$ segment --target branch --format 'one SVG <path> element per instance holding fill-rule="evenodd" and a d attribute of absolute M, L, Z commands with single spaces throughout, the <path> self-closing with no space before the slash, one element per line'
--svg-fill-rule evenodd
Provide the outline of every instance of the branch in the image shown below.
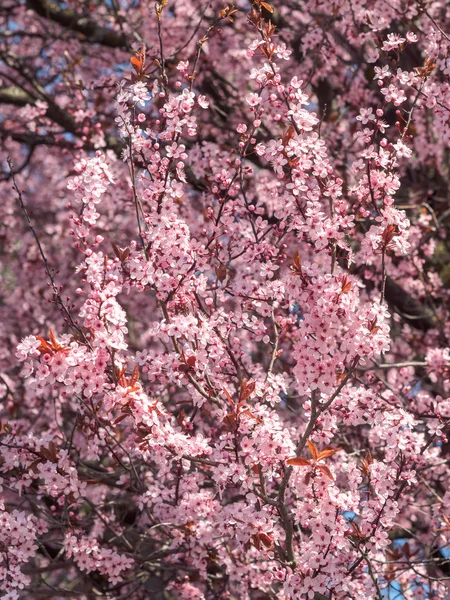
<path fill-rule="evenodd" d="M 19 204 L 25 216 L 28 225 L 36 242 L 40 254 L 55 297 L 56 303 L 64 317 L 65 321 L 73 328 L 85 344 L 90 347 L 90 345 L 81 328 L 76 324 L 64 302 L 56 285 L 52 274 L 50 270 L 49 264 L 43 250 L 42 246 L 31 221 L 28 211 L 23 200 L 22 193 L 19 189 L 15 177 L 14 167 L 9 156 L 7 160 L 9 166 L 14 189 L 16 193 Z"/>
<path fill-rule="evenodd" d="M 52 21 L 67 29 L 80 33 L 85 37 L 87 41 L 100 44 L 112 48 L 121 48 L 128 51 L 132 51 L 124 35 L 113 30 L 100 25 L 93 21 L 68 9 L 61 8 L 58 3 L 50 0 L 27 0 L 26 3 L 27 8 L 32 10 L 41 17 Z"/>
<path fill-rule="evenodd" d="M 13 105 L 22 107 L 28 104 L 34 104 L 34 98 L 27 92 L 19 87 L 13 86 L 8 86 L 6 87 L 0 88 L 0 103 L 13 104 Z"/>
<path fill-rule="evenodd" d="M 59 133 L 70 133 L 76 136 L 80 135 L 75 121 L 71 115 L 59 107 L 46 95 L 39 98 L 17 86 L 9 86 L 0 89 L 0 103 L 21 107 L 28 105 L 34 106 L 37 99 L 41 99 L 48 103 L 48 108 L 44 116 L 59 126 L 64 130 Z M 41 145 L 73 147 L 73 143 L 65 139 L 57 141 L 50 135 L 43 135 L 27 132 L 17 132 L 7 131 L 0 134 L 3 139 L 10 138 L 18 142 L 33 146 Z M 107 135 L 105 140 L 106 144 L 106 148 L 113 150 L 119 158 L 125 148 L 125 142 L 119 138 L 112 135 Z M 87 150 L 95 150 L 94 146 L 89 142 L 85 142 L 82 147 Z"/>
<path fill-rule="evenodd" d="M 398 312 L 404 321 L 414 328 L 426 331 L 436 326 L 433 320 L 431 312 L 429 309 L 414 298 L 392 279 L 387 275 L 385 285 L 385 297 L 389 305 Z"/>

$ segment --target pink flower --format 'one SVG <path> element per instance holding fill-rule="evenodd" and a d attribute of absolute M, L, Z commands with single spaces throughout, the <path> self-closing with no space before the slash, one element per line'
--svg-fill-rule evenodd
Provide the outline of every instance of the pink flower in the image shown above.
<path fill-rule="evenodd" d="M 207 109 L 209 106 L 209 102 L 206 97 L 207 96 L 201 95 L 199 95 L 197 99 L 197 101 L 200 107 L 204 109 Z"/>
<path fill-rule="evenodd" d="M 375 121 L 376 118 L 371 107 L 367 109 L 361 108 L 360 111 L 360 116 L 359 114 L 355 119 L 361 121 L 362 124 L 366 124 L 371 121 Z"/>
<path fill-rule="evenodd" d="M 395 49 L 402 45 L 406 40 L 405 38 L 400 37 L 400 35 L 395 33 L 390 33 L 392 34 L 388 34 L 387 39 L 383 44 L 382 49 L 385 51 L 390 51 Z"/>
<path fill-rule="evenodd" d="M 38 356 L 39 354 L 38 350 L 41 345 L 41 343 L 35 336 L 31 335 L 23 338 L 21 342 L 17 347 L 16 357 L 21 361 L 25 360 L 30 356 Z"/>
<path fill-rule="evenodd" d="M 262 100 L 261 97 L 254 93 L 251 93 L 246 96 L 246 100 L 249 106 L 254 107 L 260 104 Z"/>
<path fill-rule="evenodd" d="M 395 150 L 398 157 L 404 157 L 409 158 L 412 154 L 412 150 L 406 146 L 403 142 L 399 140 L 397 143 L 393 144 L 393 146 Z"/>

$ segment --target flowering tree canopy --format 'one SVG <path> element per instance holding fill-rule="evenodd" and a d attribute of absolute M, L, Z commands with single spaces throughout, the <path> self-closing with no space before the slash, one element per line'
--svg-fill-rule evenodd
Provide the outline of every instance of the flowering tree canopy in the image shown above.
<path fill-rule="evenodd" d="M 3 599 L 115 598 L 167 600 L 448 599 L 450 571 L 450 352 L 448 244 L 446 233 L 450 218 L 450 3 L 437 0 L 240 0 L 236 2 L 185 0 L 3 0 L 0 7 L 1 266 L 0 319 L 0 587 Z"/>

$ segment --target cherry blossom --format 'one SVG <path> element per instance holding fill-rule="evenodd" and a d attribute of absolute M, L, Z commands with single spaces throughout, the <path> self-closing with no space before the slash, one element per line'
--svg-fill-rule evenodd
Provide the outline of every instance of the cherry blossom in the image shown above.
<path fill-rule="evenodd" d="M 8 3 L 0 13 L 0 132 L 8 156 L 2 161 L 1 302 L 0 390 L 3 405 L 0 420 L 0 587 L 5 599 L 74 595 L 130 598 L 281 600 L 369 598 L 448 598 L 449 499 L 450 347 L 448 272 L 448 156 L 450 141 L 449 44 L 446 7 L 434 0 L 424 5 L 393 2 L 224 3 L 176 2 L 66 3 L 38 0 Z"/>

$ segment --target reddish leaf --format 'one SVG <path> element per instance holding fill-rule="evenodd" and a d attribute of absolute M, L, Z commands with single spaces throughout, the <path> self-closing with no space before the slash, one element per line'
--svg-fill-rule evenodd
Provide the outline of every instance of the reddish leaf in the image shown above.
<path fill-rule="evenodd" d="M 137 382 L 138 382 L 139 378 L 139 370 L 138 365 L 135 365 L 129 384 L 130 387 L 134 387 Z"/>
<path fill-rule="evenodd" d="M 141 72 L 143 64 L 143 60 L 141 56 L 137 55 L 130 58 L 130 62 L 138 75 Z"/>
<path fill-rule="evenodd" d="M 49 443 L 49 450 L 52 456 L 54 461 L 57 462 L 57 455 L 58 451 L 56 446 L 54 442 L 53 441 Z"/>
<path fill-rule="evenodd" d="M 66 497 L 67 502 L 69 506 L 70 506 L 76 503 L 76 498 L 73 492 L 70 492 Z"/>
<path fill-rule="evenodd" d="M 55 463 L 59 462 L 58 461 L 56 447 L 53 442 L 51 442 L 48 448 L 41 448 L 40 452 L 39 453 L 42 457 L 50 462 Z"/>
<path fill-rule="evenodd" d="M 231 2 L 228 6 L 219 13 L 219 18 L 222 19 L 227 18 L 230 22 L 234 22 L 233 16 L 237 11 L 232 3 Z"/>
<path fill-rule="evenodd" d="M 300 255 L 298 251 L 297 251 L 293 262 L 289 267 L 291 271 L 292 271 L 294 275 L 302 275 L 302 267 Z"/>
<path fill-rule="evenodd" d="M 370 472 L 369 468 L 372 463 L 373 465 L 373 458 L 370 452 L 371 451 L 367 451 L 366 456 L 361 462 L 361 464 L 359 468 L 363 473 L 367 478 L 370 474 Z"/>
<path fill-rule="evenodd" d="M 313 458 L 316 460 L 318 459 L 319 453 L 317 448 L 313 442 L 309 440 L 307 442 L 308 447 Z"/>
<path fill-rule="evenodd" d="M 326 449 L 321 451 L 318 456 L 317 459 L 319 461 L 323 460 L 332 456 L 336 453 L 341 450 L 341 448 L 337 448 L 335 449 Z"/>
<path fill-rule="evenodd" d="M 286 460 L 286 464 L 293 466 L 307 466 L 311 465 L 311 460 L 306 458 L 300 457 L 294 457 Z"/>
<path fill-rule="evenodd" d="M 194 356 L 189 356 L 186 361 L 187 365 L 191 368 L 194 368 L 196 364 L 196 357 Z"/>
<path fill-rule="evenodd" d="M 352 284 L 351 279 L 350 281 L 346 275 L 341 278 L 341 293 L 343 294 L 347 294 L 350 290 L 352 286 Z"/>
<path fill-rule="evenodd" d="M 122 414 L 112 423 L 115 425 L 116 425 L 126 419 L 129 415 L 127 414 Z"/>
<path fill-rule="evenodd" d="M 257 538 L 260 543 L 267 548 L 271 548 L 273 543 L 271 538 L 268 534 L 261 532 L 252 537 Z"/>
<path fill-rule="evenodd" d="M 247 382 L 248 381 L 244 379 L 241 384 L 240 397 L 240 402 L 244 402 L 251 396 L 255 389 L 256 385 L 257 384 L 253 381 L 251 382 Z"/>
<path fill-rule="evenodd" d="M 232 407 L 236 406 L 235 405 L 235 403 L 227 390 L 224 387 L 223 391 Z"/>
<path fill-rule="evenodd" d="M 342 288 L 342 293 L 347 294 L 350 290 L 352 286 L 352 284 L 353 283 L 349 282 Z"/>
<path fill-rule="evenodd" d="M 45 339 L 40 336 L 36 336 L 36 339 L 39 340 L 40 344 L 38 351 L 42 353 L 40 354 L 45 354 L 52 353 L 52 349 L 51 347 Z"/>
<path fill-rule="evenodd" d="M 32 471 L 33 473 L 37 473 L 37 466 L 42 463 L 41 459 L 38 459 L 34 461 L 28 466 L 28 471 Z"/>
<path fill-rule="evenodd" d="M 59 346 L 54 335 L 54 333 L 52 329 L 50 327 L 49 334 L 51 344 L 54 348 L 58 346 Z"/>
<path fill-rule="evenodd" d="M 244 409 L 240 414 L 244 414 L 252 418 L 258 422 L 260 425 L 263 421 L 260 419 L 255 415 L 248 409 Z"/>
<path fill-rule="evenodd" d="M 337 371 L 336 373 L 336 377 L 337 383 L 338 383 L 342 382 L 345 378 L 347 374 L 345 370 L 342 372 Z"/>
<path fill-rule="evenodd" d="M 353 531 L 349 531 L 344 534 L 348 537 L 356 537 L 359 539 L 365 539 L 366 536 L 362 533 L 358 525 L 358 524 L 353 521 L 352 520 L 350 524 L 351 526 Z"/>
<path fill-rule="evenodd" d="M 272 14 L 274 11 L 273 7 L 271 6 L 267 3 L 263 1 L 259 1 L 260 5 L 270 13 Z"/>
<path fill-rule="evenodd" d="M 0 435 L 3 434 L 7 434 L 11 433 L 11 428 L 8 422 L 4 422 L 0 421 Z"/>
<path fill-rule="evenodd" d="M 223 420 L 224 422 L 230 429 L 234 429 L 236 425 L 236 416 L 234 413 L 230 413 L 226 415 Z"/>
<path fill-rule="evenodd" d="M 120 249 L 116 244 L 112 243 L 112 247 L 114 251 L 114 252 L 121 262 L 124 263 L 125 261 L 128 257 L 130 253 L 130 249 L 131 248 L 127 247 L 124 249 Z"/>
<path fill-rule="evenodd" d="M 183 408 L 176 416 L 176 421 L 179 426 L 182 426 L 184 423 L 184 421 L 186 414 Z"/>
<path fill-rule="evenodd" d="M 408 542 L 407 542 L 403 545 L 402 549 L 403 553 L 408 560 L 411 558 L 411 553 L 410 548 Z"/>
<path fill-rule="evenodd" d="M 114 243 L 112 243 L 112 246 L 113 250 L 117 257 L 118 258 L 121 260 L 121 252 L 117 245 Z"/>
<path fill-rule="evenodd" d="M 291 126 L 283 133 L 282 139 L 282 143 L 284 147 L 286 146 L 293 137 L 295 133 L 295 129 L 293 125 L 289 125 Z M 299 255 L 297 251 L 297 253 L 299 259 Z"/>
<path fill-rule="evenodd" d="M 220 265 L 215 268 L 215 272 L 217 277 L 220 282 L 222 282 L 226 279 L 227 275 L 227 269 L 225 265 L 221 263 L 220 264 Z"/>
<path fill-rule="evenodd" d="M 334 478 L 329 468 L 325 465 L 318 465 L 317 468 L 319 471 L 329 478 L 329 479 L 334 480 Z"/>

